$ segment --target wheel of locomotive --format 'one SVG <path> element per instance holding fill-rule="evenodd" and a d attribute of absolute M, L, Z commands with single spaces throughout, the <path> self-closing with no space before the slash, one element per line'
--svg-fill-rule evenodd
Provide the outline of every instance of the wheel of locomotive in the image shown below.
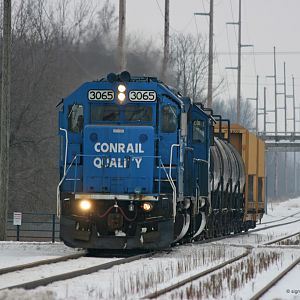
<path fill-rule="evenodd" d="M 223 213 L 219 215 L 218 231 L 218 236 L 223 236 L 223 228 L 224 230 L 223 221 L 223 215 L 224 217 Z"/>
<path fill-rule="evenodd" d="M 224 236 L 228 235 L 228 223 L 229 219 L 228 217 L 228 213 L 227 211 L 224 215 L 223 220 L 223 234 Z"/>
<path fill-rule="evenodd" d="M 233 226 L 233 230 L 234 234 L 237 234 L 239 232 L 238 229 L 238 222 L 236 221 L 234 221 Z"/>
<path fill-rule="evenodd" d="M 215 226 L 214 237 L 219 237 L 220 235 L 220 214 L 217 214 L 215 220 L 215 224 L 216 224 Z"/>
<path fill-rule="evenodd" d="M 209 239 L 213 237 L 213 229 L 214 231 L 213 226 L 214 218 L 213 214 L 211 214 L 208 220 L 206 233 L 207 239 Z"/>

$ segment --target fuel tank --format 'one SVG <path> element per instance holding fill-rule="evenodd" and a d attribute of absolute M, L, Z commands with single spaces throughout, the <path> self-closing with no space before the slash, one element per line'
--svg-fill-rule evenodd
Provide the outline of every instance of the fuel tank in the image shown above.
<path fill-rule="evenodd" d="M 211 185 L 211 190 L 216 191 L 220 185 L 223 177 L 224 189 L 226 189 L 226 187 L 231 181 L 232 183 L 233 192 L 238 183 L 240 184 L 240 190 L 242 191 L 244 187 L 245 183 L 245 166 L 243 160 L 241 156 L 235 148 L 235 147 L 226 141 L 215 137 L 214 140 L 214 145 L 210 147 L 210 163 Z"/>

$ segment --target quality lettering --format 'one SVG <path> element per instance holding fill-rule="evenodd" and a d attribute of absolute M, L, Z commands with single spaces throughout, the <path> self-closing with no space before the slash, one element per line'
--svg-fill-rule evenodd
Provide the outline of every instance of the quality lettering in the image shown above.
<path fill-rule="evenodd" d="M 130 163 L 134 163 L 135 167 L 138 169 L 139 169 L 141 165 L 142 159 L 141 157 L 132 157 L 132 158 L 128 160 L 128 158 L 104 158 L 96 157 L 93 162 L 93 163 L 95 167 L 100 169 L 105 168 L 128 168 Z"/>

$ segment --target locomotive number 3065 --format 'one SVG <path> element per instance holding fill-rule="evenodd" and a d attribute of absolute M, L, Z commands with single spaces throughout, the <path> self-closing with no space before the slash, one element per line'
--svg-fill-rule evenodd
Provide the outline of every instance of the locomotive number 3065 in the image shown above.
<path fill-rule="evenodd" d="M 154 91 L 130 91 L 129 94 L 129 100 L 132 101 L 155 101 L 156 99 L 156 92 Z"/>
<path fill-rule="evenodd" d="M 113 90 L 89 90 L 88 95 L 88 99 L 91 100 L 103 100 L 101 101 L 113 100 L 114 98 L 114 94 Z"/>

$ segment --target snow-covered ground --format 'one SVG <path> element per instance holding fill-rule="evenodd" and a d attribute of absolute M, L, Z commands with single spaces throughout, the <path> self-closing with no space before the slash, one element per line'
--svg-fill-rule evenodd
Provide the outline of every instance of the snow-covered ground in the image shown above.
<path fill-rule="evenodd" d="M 178 281 L 195 273 L 209 268 L 245 252 L 244 245 L 250 245 L 253 249 L 250 255 L 223 269 L 190 284 L 171 294 L 165 295 L 161 299 L 178 299 L 182 298 L 199 299 L 202 293 L 202 299 L 248 299 L 292 262 L 300 256 L 300 247 L 286 248 L 289 246 L 275 247 L 263 247 L 263 243 L 300 230 L 300 222 L 253 233 L 237 238 L 229 238 L 216 243 L 197 245 L 187 245 L 175 248 L 169 253 L 158 254 L 153 257 L 122 265 L 65 281 L 54 283 L 46 287 L 41 287 L 34 290 L 26 291 L 20 289 L 0 291 L 0 300 L 9 299 L 73 299 L 139 299 L 145 295 L 157 289 Z M 0 246 L 0 268 L 31 262 L 36 260 L 51 258 L 76 252 L 76 250 L 70 249 L 61 244 L 2 242 Z M 299 264 L 275 286 L 263 299 L 300 299 L 300 269 Z M 298 212 L 299 214 L 277 222 L 259 225 L 259 227 L 268 226 L 300 219 L 300 198 L 269 205 L 268 214 L 264 216 L 262 222 L 275 221 Z M 67 263 L 60 263 L 47 268 L 48 272 L 42 267 L 37 267 L 34 271 L 25 271 L 8 274 L 11 282 L 27 277 L 32 279 L 36 276 L 47 276 L 59 271 L 65 271 L 79 266 L 87 267 L 99 261 L 99 258 L 92 258 L 88 261 L 83 259 L 77 260 L 71 260 Z M 0 277 L 0 289 L 7 277 Z"/>
<path fill-rule="evenodd" d="M 272 202 L 268 204 L 267 214 L 264 215 L 262 219 L 262 223 L 266 222 L 275 221 L 282 218 L 299 213 L 299 214 L 289 218 L 288 220 L 293 220 L 298 219 L 300 218 L 300 198 L 296 198 L 285 201 L 284 201 L 272 203 Z M 283 220 L 280 222 L 286 222 L 287 220 Z"/>
<path fill-rule="evenodd" d="M 300 299 L 300 264 L 299 264 L 281 280 L 268 292 L 262 297 L 263 300 L 276 299 Z"/>
<path fill-rule="evenodd" d="M 267 249 L 253 249 L 250 255 L 232 264 L 231 265 L 204 277 L 200 280 L 196 280 L 171 293 L 165 295 L 160 299 L 234 299 L 250 299 L 254 294 L 265 286 L 285 268 L 294 261 L 295 253 L 289 250 L 279 251 Z M 298 284 L 300 283 L 298 272 Z M 273 299 L 273 298 L 269 296 L 268 300 Z M 286 299 L 277 297 L 276 299 Z M 297 255 L 300 256 L 300 250 Z M 274 300 L 276 296 L 274 293 Z"/>
<path fill-rule="evenodd" d="M 63 243 L 58 243 L 34 242 L 0 242 L 0 268 L 4 268 L 13 266 L 18 265 L 30 263 L 36 261 L 50 259 L 71 254 L 78 253 L 78 251 L 74 249 L 64 246 Z"/>

